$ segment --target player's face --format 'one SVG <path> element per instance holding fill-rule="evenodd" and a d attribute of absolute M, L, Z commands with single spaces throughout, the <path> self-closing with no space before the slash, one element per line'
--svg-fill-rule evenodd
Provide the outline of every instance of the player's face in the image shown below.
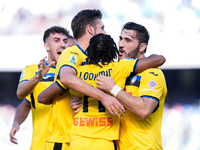
<path fill-rule="evenodd" d="M 103 34 L 107 34 L 105 30 L 104 29 L 104 25 L 101 19 L 97 19 L 96 22 L 96 26 L 94 35 L 102 33 Z"/>
<path fill-rule="evenodd" d="M 118 58 L 120 59 L 129 58 L 136 58 L 138 57 L 139 47 L 139 42 L 137 38 L 136 37 L 136 32 L 134 30 L 130 30 L 124 29 L 123 31 L 122 29 L 121 35 L 119 37 L 119 43 L 118 41 L 119 49 L 119 54 Z"/>
<path fill-rule="evenodd" d="M 61 33 L 58 33 L 52 34 L 52 32 L 47 40 L 47 42 L 49 46 L 50 55 L 52 60 L 53 61 L 57 62 L 63 50 L 68 47 L 68 40 L 67 36 Z"/>

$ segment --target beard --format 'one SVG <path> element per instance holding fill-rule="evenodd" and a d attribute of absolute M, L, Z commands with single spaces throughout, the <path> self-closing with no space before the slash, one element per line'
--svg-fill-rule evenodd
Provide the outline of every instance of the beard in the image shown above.
<path fill-rule="evenodd" d="M 138 43 L 138 47 L 132 50 L 131 52 L 127 53 L 126 58 L 132 58 L 136 59 L 140 48 L 140 47 Z"/>

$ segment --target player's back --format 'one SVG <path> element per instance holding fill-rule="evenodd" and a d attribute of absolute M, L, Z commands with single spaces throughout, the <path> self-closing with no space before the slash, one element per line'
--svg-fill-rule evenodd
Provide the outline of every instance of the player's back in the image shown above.
<path fill-rule="evenodd" d="M 108 110 L 101 104 L 101 102 L 90 97 L 85 96 L 76 92 L 72 90 L 70 90 L 70 94 L 74 95 L 77 97 L 82 97 L 83 99 L 83 106 L 80 112 L 75 116 L 74 121 L 74 125 L 72 128 L 72 132 L 77 135 L 90 137 L 93 138 L 101 138 L 111 140 L 118 139 L 119 125 L 119 118 L 110 114 Z M 100 76 L 101 75 L 105 76 L 112 77 L 117 84 L 119 86 L 123 89 L 124 87 L 126 78 L 130 75 L 130 73 L 134 71 L 134 68 L 136 61 L 128 60 L 121 60 L 120 62 L 116 62 L 110 63 L 106 65 L 99 64 L 103 67 L 101 67 L 95 64 L 85 64 L 85 65 L 78 68 L 77 76 L 89 84 L 94 87 L 96 87 L 96 77 Z"/>

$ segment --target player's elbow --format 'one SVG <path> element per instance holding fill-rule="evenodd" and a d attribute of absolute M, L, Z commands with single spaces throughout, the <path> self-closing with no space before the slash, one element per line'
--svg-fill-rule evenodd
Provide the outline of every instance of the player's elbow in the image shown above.
<path fill-rule="evenodd" d="M 38 96 L 38 102 L 43 104 L 48 105 L 52 103 L 52 100 L 47 99 L 46 96 L 44 96 L 40 94 Z"/>
<path fill-rule="evenodd" d="M 166 58 L 164 56 L 160 55 L 159 54 L 158 65 L 160 66 L 164 64 L 166 60 Z"/>
<path fill-rule="evenodd" d="M 24 99 L 25 98 L 22 93 L 18 90 L 17 90 L 16 94 L 19 99 Z"/>
<path fill-rule="evenodd" d="M 60 82 L 64 85 L 68 87 L 70 87 L 71 83 L 72 85 L 72 80 L 69 79 L 71 78 L 60 78 Z"/>
<path fill-rule="evenodd" d="M 142 119 L 147 119 L 149 117 L 150 113 L 148 111 L 144 110 L 139 114 L 137 115 Z"/>
<path fill-rule="evenodd" d="M 138 116 L 142 119 L 147 119 L 148 117 L 148 115 L 142 114 Z"/>
<path fill-rule="evenodd" d="M 38 97 L 38 102 L 41 103 L 45 104 L 46 100 L 44 99 L 46 98 L 41 96 L 43 95 L 39 94 Z"/>

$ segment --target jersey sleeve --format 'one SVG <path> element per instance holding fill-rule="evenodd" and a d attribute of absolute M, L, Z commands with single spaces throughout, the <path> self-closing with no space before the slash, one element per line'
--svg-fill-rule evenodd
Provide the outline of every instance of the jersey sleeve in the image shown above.
<path fill-rule="evenodd" d="M 122 71 L 124 76 L 128 76 L 132 73 L 135 74 L 136 73 L 136 69 L 138 61 L 138 59 L 132 59 L 128 58 L 130 59 L 124 59 L 120 60 L 120 63 L 119 67 L 120 67 Z"/>
<path fill-rule="evenodd" d="M 78 47 L 75 45 L 76 46 L 69 47 L 62 52 L 61 56 L 60 56 L 56 66 L 56 72 L 55 81 L 57 81 L 57 85 L 58 85 L 62 88 L 66 90 L 68 88 L 60 82 L 60 71 L 62 67 L 69 67 L 73 68 L 77 73 L 77 69 L 82 63 L 85 59 L 86 56 L 84 55 L 82 51 L 80 51 Z"/>
<path fill-rule="evenodd" d="M 78 67 L 82 64 L 83 60 L 79 51 L 77 51 L 77 46 L 72 46 L 74 47 L 70 47 L 64 50 L 61 55 L 57 63 L 57 67 L 59 71 L 63 66 L 67 66 L 73 68 L 77 71 L 77 67 Z"/>
<path fill-rule="evenodd" d="M 140 97 L 149 97 L 159 102 L 160 99 L 164 91 L 166 83 L 165 80 L 164 76 L 161 70 L 157 68 L 155 68 L 151 69 L 145 70 L 145 75 L 142 76 L 140 84 L 139 90 L 138 92 Z"/>
<path fill-rule="evenodd" d="M 30 94 L 24 98 L 24 102 L 25 101 L 30 104 L 31 104 L 31 94 Z"/>
<path fill-rule="evenodd" d="M 34 77 L 36 74 L 36 73 L 34 68 L 36 67 L 32 65 L 27 65 L 29 66 L 26 66 L 24 70 L 22 72 L 20 76 L 19 82 L 27 81 Z"/>

